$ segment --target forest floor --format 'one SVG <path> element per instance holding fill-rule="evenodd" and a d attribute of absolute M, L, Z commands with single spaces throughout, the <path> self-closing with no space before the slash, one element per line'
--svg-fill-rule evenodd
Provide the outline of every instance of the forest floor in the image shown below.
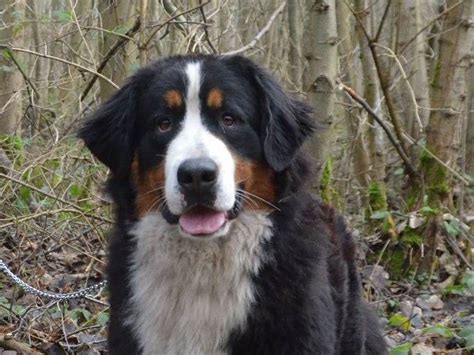
<path fill-rule="evenodd" d="M 384 325 L 384 332 L 389 345 L 393 348 L 391 354 L 472 354 L 466 347 L 472 346 L 474 339 L 474 298 L 467 295 L 446 294 L 433 286 L 422 286 L 407 282 L 390 280 L 388 275 L 381 266 L 368 265 L 361 268 L 366 294 L 377 309 Z M 0 275 L 1 294 L 0 299 L 0 354 L 16 354 L 5 350 L 14 349 L 28 353 L 25 349 L 30 349 L 32 354 L 36 353 L 60 354 L 71 353 L 87 355 L 104 353 L 106 348 L 106 327 L 108 320 L 107 294 L 102 292 L 89 299 L 72 300 L 66 303 L 50 302 L 24 292 Z M 79 289 L 82 285 L 95 283 L 104 278 L 103 269 L 105 254 L 101 240 L 94 238 L 92 233 L 87 234 L 88 248 L 94 256 L 82 254 L 84 238 L 71 238 L 65 243 L 49 238 L 24 238 L 18 250 L 18 236 L 10 233 L 1 232 L 0 254 L 19 275 L 32 285 L 43 290 L 68 292 Z"/>

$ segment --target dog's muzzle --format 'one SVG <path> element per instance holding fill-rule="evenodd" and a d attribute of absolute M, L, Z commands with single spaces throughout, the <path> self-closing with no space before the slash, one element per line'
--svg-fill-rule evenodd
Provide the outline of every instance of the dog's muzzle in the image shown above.
<path fill-rule="evenodd" d="M 216 185 L 218 174 L 218 166 L 214 161 L 208 158 L 186 159 L 179 167 L 177 173 L 177 178 L 180 188 L 183 193 L 186 204 L 190 207 L 197 205 L 205 206 L 210 208 L 213 206 L 216 196 Z"/>

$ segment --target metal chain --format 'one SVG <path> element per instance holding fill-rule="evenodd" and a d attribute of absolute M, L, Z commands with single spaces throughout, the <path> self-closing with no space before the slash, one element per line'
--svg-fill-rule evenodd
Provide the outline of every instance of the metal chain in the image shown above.
<path fill-rule="evenodd" d="M 55 293 L 42 291 L 29 285 L 10 270 L 4 261 L 0 258 L 0 270 L 11 280 L 20 287 L 26 292 L 40 297 L 60 301 L 68 301 L 74 299 L 78 299 L 83 298 L 89 295 L 96 293 L 104 287 L 105 287 L 107 283 L 105 280 L 93 285 L 74 292 L 68 293 Z"/>

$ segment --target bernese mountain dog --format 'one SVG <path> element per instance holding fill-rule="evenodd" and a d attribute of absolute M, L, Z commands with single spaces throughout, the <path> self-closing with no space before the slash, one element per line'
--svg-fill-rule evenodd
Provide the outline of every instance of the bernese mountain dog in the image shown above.
<path fill-rule="evenodd" d="M 308 165 L 300 149 L 303 143 L 313 130 L 310 107 L 289 97 L 268 73 L 243 56 L 177 56 L 157 61 L 134 74 L 120 90 L 87 119 L 79 134 L 94 155 L 111 170 L 108 185 L 116 206 L 116 225 L 111 241 L 108 268 L 110 302 L 109 351 L 113 354 L 386 354 L 386 348 L 376 317 L 362 299 L 360 280 L 355 264 L 354 242 L 343 220 L 330 208 L 311 196 L 306 183 L 310 177 Z"/>

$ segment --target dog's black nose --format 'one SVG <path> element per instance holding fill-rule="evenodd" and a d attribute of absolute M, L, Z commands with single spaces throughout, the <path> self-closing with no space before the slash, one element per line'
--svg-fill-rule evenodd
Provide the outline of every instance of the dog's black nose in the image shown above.
<path fill-rule="evenodd" d="M 179 166 L 177 174 L 178 182 L 185 192 L 198 193 L 206 193 L 216 183 L 218 174 L 218 168 L 215 162 L 208 158 L 200 158 L 196 159 L 190 159 L 186 160 Z"/>

